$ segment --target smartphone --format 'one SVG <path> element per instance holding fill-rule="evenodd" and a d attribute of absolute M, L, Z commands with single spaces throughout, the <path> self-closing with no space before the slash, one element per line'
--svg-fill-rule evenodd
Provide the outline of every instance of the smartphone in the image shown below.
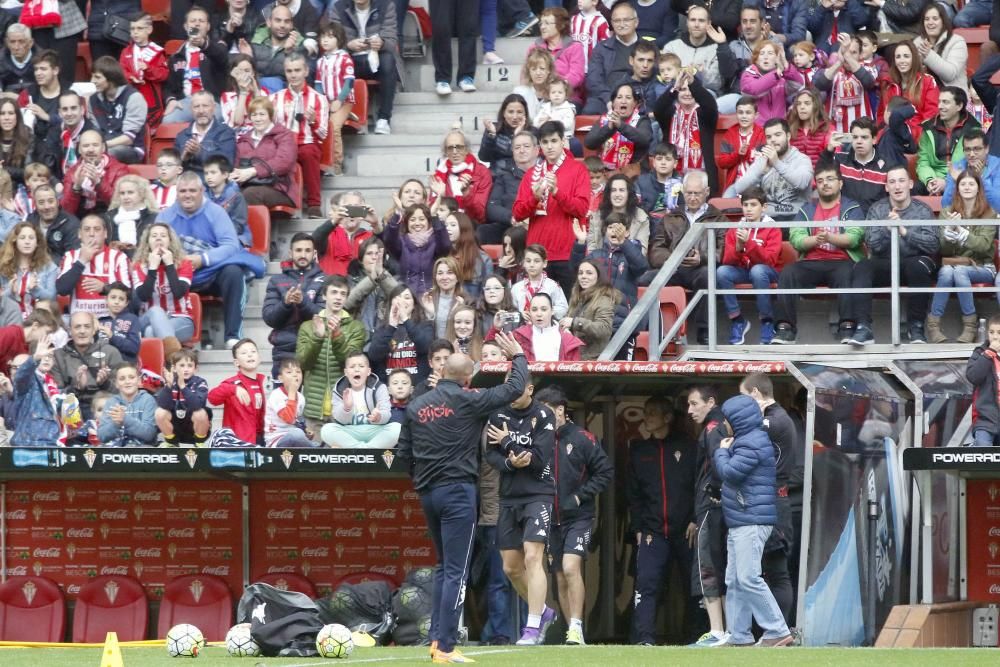
<path fill-rule="evenodd" d="M 368 214 L 368 208 L 365 206 L 345 206 L 346 216 L 354 218 L 361 217 L 366 217 Z"/>
<path fill-rule="evenodd" d="M 195 27 L 188 29 L 188 35 L 192 37 L 197 36 L 200 34 L 200 29 Z"/>

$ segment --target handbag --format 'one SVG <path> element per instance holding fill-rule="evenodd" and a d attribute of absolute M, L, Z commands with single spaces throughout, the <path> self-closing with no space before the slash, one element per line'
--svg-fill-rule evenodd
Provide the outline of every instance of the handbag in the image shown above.
<path fill-rule="evenodd" d="M 257 176 L 251 179 L 244 184 L 246 186 L 269 186 L 273 187 L 277 182 L 277 178 L 272 171 L 271 175 L 264 177 Z M 263 163 L 270 170 L 270 166 L 263 160 L 259 158 L 240 158 L 238 168 L 255 168 L 255 162 Z"/>
<path fill-rule="evenodd" d="M 102 35 L 104 39 L 124 45 L 128 45 L 131 40 L 130 28 L 131 18 L 117 14 L 108 14 L 104 26 Z"/>

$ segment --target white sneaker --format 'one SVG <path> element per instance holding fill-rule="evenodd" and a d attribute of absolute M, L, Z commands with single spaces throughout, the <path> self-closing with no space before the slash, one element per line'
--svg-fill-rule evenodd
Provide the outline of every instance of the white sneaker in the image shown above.
<path fill-rule="evenodd" d="M 459 82 L 459 86 L 463 92 L 475 92 L 477 89 L 473 79 L 466 77 Z"/>
<path fill-rule="evenodd" d="M 227 339 L 225 342 L 225 346 L 227 350 L 231 350 L 239 341 L 239 339 L 232 338 L 234 339 Z"/>
<path fill-rule="evenodd" d="M 452 89 L 449 83 L 441 81 L 436 83 L 435 88 L 435 92 L 440 96 L 446 96 L 452 94 Z"/>
<path fill-rule="evenodd" d="M 378 135 L 391 135 L 391 128 L 388 120 L 384 119 L 378 119 L 375 126 L 374 133 Z"/>
<path fill-rule="evenodd" d="M 505 62 L 503 58 L 499 56 L 496 52 L 486 52 L 483 57 L 482 64 L 487 66 L 503 64 Z"/>

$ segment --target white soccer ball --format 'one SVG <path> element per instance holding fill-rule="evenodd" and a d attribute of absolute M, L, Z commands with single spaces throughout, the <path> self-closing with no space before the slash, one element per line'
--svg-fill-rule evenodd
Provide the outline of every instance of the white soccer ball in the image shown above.
<path fill-rule="evenodd" d="M 196 626 L 189 624 L 180 624 L 173 626 L 166 634 L 166 646 L 168 654 L 172 657 L 197 657 L 206 644 L 203 634 Z"/>
<path fill-rule="evenodd" d="M 353 650 L 354 646 L 350 629 L 340 624 L 328 624 L 319 631 L 316 638 L 316 648 L 321 657 L 328 658 L 347 658 Z"/>
<path fill-rule="evenodd" d="M 233 626 L 227 633 L 225 640 L 227 649 L 230 655 L 234 657 L 256 657 L 260 655 L 260 647 L 253 638 L 250 631 L 251 627 L 250 623 L 242 623 Z"/>

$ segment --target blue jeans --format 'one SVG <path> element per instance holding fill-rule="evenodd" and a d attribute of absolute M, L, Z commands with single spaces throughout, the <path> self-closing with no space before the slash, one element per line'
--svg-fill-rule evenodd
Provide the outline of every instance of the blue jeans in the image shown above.
<path fill-rule="evenodd" d="M 727 594 L 725 599 L 727 624 L 732 635 L 730 643 L 735 645 L 753 643 L 752 624 L 754 619 L 763 631 L 762 639 L 778 639 L 788 635 L 789 631 L 777 602 L 761 575 L 761 562 L 764 546 L 772 530 L 771 525 L 749 525 L 729 529 L 727 540 L 728 561 L 726 571 Z"/>
<path fill-rule="evenodd" d="M 464 605 L 465 589 L 478 512 L 477 490 L 474 484 L 452 483 L 433 488 L 421 495 L 421 502 L 430 535 L 435 548 L 438 562 L 434 577 L 432 619 L 429 640 L 438 640 L 440 651 L 452 652 L 457 637 L 459 620 Z"/>
<path fill-rule="evenodd" d="M 769 289 L 772 283 L 777 282 L 778 274 L 774 268 L 765 264 L 756 264 L 751 267 L 748 272 L 745 268 L 728 265 L 722 265 L 717 268 L 717 288 L 722 289 L 732 289 L 737 284 L 744 284 L 749 282 L 755 289 Z M 756 299 L 760 320 L 773 319 L 773 308 L 770 294 L 757 294 Z M 724 295 L 723 299 L 728 316 L 733 320 L 741 314 L 738 302 L 737 295 Z"/>
<path fill-rule="evenodd" d="M 955 287 L 968 288 L 975 283 L 994 283 L 994 272 L 983 267 L 967 265 L 945 265 L 940 268 L 937 275 L 937 287 Z M 960 307 L 963 315 L 967 316 L 976 314 L 973 292 L 956 292 Z M 931 315 L 941 317 L 944 313 L 950 293 L 935 293 L 932 298 L 930 310 Z"/>
<path fill-rule="evenodd" d="M 992 4 L 991 0 L 968 0 L 963 8 L 955 15 L 953 23 L 955 28 L 969 28 L 989 25 L 992 17 Z"/>
<path fill-rule="evenodd" d="M 512 619 L 512 601 L 513 589 L 503 569 L 503 562 L 496 544 L 496 526 L 480 526 L 483 536 L 480 545 L 488 545 L 489 553 L 486 588 L 487 608 L 487 619 L 481 631 L 480 640 L 485 643 L 503 636 L 512 641 L 516 639 Z"/>
<path fill-rule="evenodd" d="M 480 0 L 480 31 L 482 42 L 482 49 L 484 53 L 495 51 L 495 42 L 497 34 L 498 11 L 497 10 L 498 0 Z"/>
<path fill-rule="evenodd" d="M 973 446 L 982 447 L 991 447 L 997 445 L 1000 438 L 995 434 L 983 429 L 974 429 L 973 435 L 974 437 L 974 441 Z"/>
<path fill-rule="evenodd" d="M 164 338 L 174 336 L 183 343 L 191 339 L 194 334 L 194 324 L 192 318 L 181 316 L 170 316 L 160 306 L 155 306 L 148 309 L 140 318 L 140 330 L 144 337 Z"/>

